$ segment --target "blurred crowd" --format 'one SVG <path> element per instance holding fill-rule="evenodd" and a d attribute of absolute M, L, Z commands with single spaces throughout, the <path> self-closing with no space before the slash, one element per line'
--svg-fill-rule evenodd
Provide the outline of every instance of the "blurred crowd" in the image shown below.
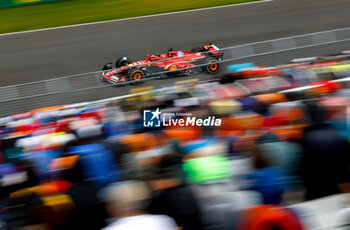
<path fill-rule="evenodd" d="M 290 205 L 297 203 L 349 192 L 350 168 L 348 115 L 347 110 L 350 102 L 347 78 L 350 74 L 350 66 L 345 55 L 268 68 L 247 63 L 228 66 L 229 74 L 214 77 L 208 81 L 181 81 L 165 88 L 153 89 L 141 95 L 124 99 L 108 100 L 50 107 L 7 116 L 0 119 L 0 166 L 1 190 L 0 229 L 103 229 L 107 230 L 134 229 L 181 229 L 294 230 L 311 229 L 318 225 L 305 210 Z M 156 128 L 143 127 L 143 110 L 158 109 L 163 113 L 173 114 L 172 120 L 188 116 L 200 118 L 214 117 L 222 120 L 221 126 L 171 126 Z M 344 203 L 343 209 L 339 211 L 349 222 L 342 223 L 343 229 L 349 229 L 350 217 L 348 204 Z"/>

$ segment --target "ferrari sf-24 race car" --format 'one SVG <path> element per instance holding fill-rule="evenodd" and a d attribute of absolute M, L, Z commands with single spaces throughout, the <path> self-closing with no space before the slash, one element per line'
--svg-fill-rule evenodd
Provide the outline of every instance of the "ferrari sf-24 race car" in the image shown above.
<path fill-rule="evenodd" d="M 158 78 L 197 74 L 204 72 L 210 74 L 217 74 L 220 70 L 220 62 L 224 55 L 214 44 L 210 44 L 194 48 L 190 51 L 184 51 L 169 49 L 166 54 L 152 55 L 147 55 L 146 59 L 141 61 L 133 62 L 128 57 L 122 57 L 117 60 L 113 69 L 113 63 L 109 63 L 104 66 L 101 76 L 101 80 L 114 84 L 118 84 L 128 82 L 134 84 L 142 82 L 143 79 L 148 78 Z"/>

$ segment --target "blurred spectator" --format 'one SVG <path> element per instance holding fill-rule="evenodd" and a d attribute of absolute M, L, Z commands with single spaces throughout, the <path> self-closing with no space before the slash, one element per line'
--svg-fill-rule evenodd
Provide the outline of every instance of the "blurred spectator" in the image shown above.
<path fill-rule="evenodd" d="M 219 156 L 205 156 L 186 161 L 183 167 L 190 182 L 193 183 L 193 190 L 197 199 L 199 204 L 203 229 L 229 229 L 237 219 L 239 213 L 241 209 L 250 205 L 255 205 L 260 204 L 260 199 L 259 195 L 253 192 L 241 191 L 243 192 L 236 192 L 236 187 L 232 180 L 232 172 L 231 165 L 227 157 Z"/>
<path fill-rule="evenodd" d="M 266 204 L 279 204 L 282 199 L 283 194 L 285 189 L 283 180 L 285 177 L 283 172 L 280 168 L 274 167 L 269 167 L 269 163 L 267 158 L 263 151 L 257 148 L 256 147 L 254 154 L 256 171 L 249 174 L 247 176 L 251 181 L 249 188 L 257 191 L 261 194 L 263 198 L 263 202 Z"/>
<path fill-rule="evenodd" d="M 109 185 L 103 192 L 103 196 L 109 214 L 114 220 L 105 228 L 102 230 L 123 230 L 121 229 L 130 230 L 138 229 L 147 230 L 147 229 L 154 230 L 161 230 L 176 229 L 177 227 L 173 219 L 164 215 L 153 215 L 145 213 L 151 197 L 150 191 L 145 183 L 140 181 L 126 181 Z"/>
<path fill-rule="evenodd" d="M 338 184 L 342 183 L 349 182 L 349 162 L 348 145 L 332 127 L 324 123 L 325 119 L 325 109 L 314 101 L 306 101 L 305 104 L 307 105 L 312 121 L 312 125 L 306 128 L 305 128 L 302 141 L 303 145 L 302 168 L 302 175 L 306 190 L 305 199 L 309 200 L 318 198 L 338 193 L 339 191 Z"/>
<path fill-rule="evenodd" d="M 291 71 L 283 75 L 279 68 L 269 68 L 259 67 L 227 75 L 227 79 L 212 79 L 208 82 L 184 83 L 151 91 L 146 99 L 130 98 L 109 103 L 96 101 L 73 105 L 44 108 L 0 118 L 0 164 L 1 194 L 0 226 L 8 225 L 10 229 L 127 229 L 174 229 L 178 225 L 181 229 L 250 230 L 302 230 L 298 216 L 289 209 L 279 206 L 283 195 L 285 203 L 295 203 L 294 199 L 306 190 L 306 200 L 349 191 L 349 166 L 348 141 L 349 135 L 347 110 L 349 94 L 344 91 L 334 94 L 341 87 L 349 87 L 347 81 L 334 85 L 316 78 L 323 76 L 324 68 L 316 70 L 312 63 L 305 63 L 299 74 Z M 331 196 L 330 201 L 323 204 L 325 198 L 304 202 L 293 210 L 299 213 L 303 222 L 317 223 L 313 215 L 334 204 Z M 142 126 L 143 109 L 158 109 L 162 110 L 161 119 L 177 121 L 170 127 L 166 125 L 151 128 Z M 203 118 L 214 117 L 222 120 L 221 126 L 181 126 L 178 119 L 188 118 Z M 339 222 L 347 228 L 348 209 L 339 215 Z M 340 206 L 334 207 L 334 213 L 345 207 L 344 199 L 339 199 Z M 314 89 L 308 86 L 295 89 L 289 87 L 310 84 Z M 152 192 L 146 186 L 141 180 L 149 182 Z M 307 208 L 316 206 L 314 211 Z M 101 202 L 100 192 L 105 203 Z M 240 80 L 231 84 L 235 78 Z M 109 213 L 112 219 L 106 219 Z"/>
<path fill-rule="evenodd" d="M 68 191 L 68 193 L 71 197 L 74 202 L 76 208 L 70 211 L 67 218 L 67 222 L 64 229 L 83 229 L 96 230 L 100 229 L 104 227 L 104 221 L 107 216 L 105 209 L 102 203 L 98 202 L 98 188 L 92 181 L 84 180 L 82 161 L 78 160 L 76 164 L 64 175 L 66 179 L 73 183 L 72 187 Z"/>
<path fill-rule="evenodd" d="M 242 211 L 240 215 L 240 219 L 236 227 L 237 230 L 303 230 L 304 228 L 297 215 L 290 209 L 272 205 L 261 205 L 257 206 L 251 207 Z"/>
<path fill-rule="evenodd" d="M 38 181 L 32 165 L 31 161 L 23 160 L 19 160 L 13 159 L 8 163 L 0 164 L 1 189 L 0 190 L 0 199 L 7 198 L 9 194 L 23 188 L 30 187 L 37 185 Z"/>
<path fill-rule="evenodd" d="M 201 225 L 200 214 L 198 203 L 191 190 L 187 185 L 183 183 L 182 170 L 177 169 L 174 165 L 172 168 L 166 167 L 165 164 L 172 164 L 171 159 L 166 163 L 164 159 L 162 165 L 165 166 L 163 170 L 156 179 L 151 181 L 151 185 L 153 190 L 154 195 L 149 209 L 150 213 L 155 214 L 164 214 L 172 217 L 183 230 L 192 229 L 200 229 Z"/>
<path fill-rule="evenodd" d="M 115 158 L 112 152 L 108 148 L 100 139 L 102 134 L 101 127 L 93 125 L 94 126 L 86 126 L 75 131 L 79 140 L 79 141 L 74 143 L 70 143 L 66 148 L 68 154 L 72 155 L 78 155 L 81 163 L 85 179 L 88 179 L 93 182 L 96 186 L 100 187 L 104 187 L 110 183 L 115 181 L 120 177 L 119 172 L 116 166 Z"/>
<path fill-rule="evenodd" d="M 101 142 L 108 150 L 112 152 L 116 162 L 120 176 L 121 181 L 122 180 L 130 180 L 141 177 L 140 176 L 140 170 L 138 167 L 135 157 L 132 153 L 130 153 L 129 147 L 121 142 L 118 138 L 113 138 L 111 137 Z"/>
<path fill-rule="evenodd" d="M 268 134 L 259 138 L 256 145 L 256 149 L 257 149 L 264 159 L 266 163 L 266 167 L 275 167 L 281 169 L 284 174 L 283 183 L 289 188 L 295 187 L 300 188 L 300 180 L 299 176 L 300 170 L 300 164 L 302 149 L 302 147 L 296 143 L 288 141 L 281 141 L 276 135 L 272 134 Z"/>
<path fill-rule="evenodd" d="M 53 210 L 45 206 L 42 200 L 35 194 L 31 193 L 23 196 L 17 196 L 4 200 L 2 200 L 1 205 L 2 210 L 1 217 L 1 223 L 2 229 L 44 229 L 42 230 L 50 229 L 48 223 L 53 222 L 55 217 Z"/>

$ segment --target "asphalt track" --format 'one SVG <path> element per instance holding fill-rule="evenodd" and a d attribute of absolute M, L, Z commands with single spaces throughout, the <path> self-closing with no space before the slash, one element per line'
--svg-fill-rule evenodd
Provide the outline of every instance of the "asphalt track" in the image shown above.
<path fill-rule="evenodd" d="M 99 70 L 106 63 L 114 60 L 120 56 L 127 56 L 134 60 L 145 58 L 145 53 L 160 53 L 165 51 L 170 47 L 178 49 L 189 49 L 203 43 L 214 42 L 218 47 L 223 47 L 295 35 L 346 27 L 349 25 L 350 0 L 275 0 L 269 2 L 192 12 L 120 21 L 42 31 L 0 36 L 0 86 L 22 83 Z M 306 52 L 299 55 L 308 56 Z M 162 84 L 160 80 L 154 84 Z"/>

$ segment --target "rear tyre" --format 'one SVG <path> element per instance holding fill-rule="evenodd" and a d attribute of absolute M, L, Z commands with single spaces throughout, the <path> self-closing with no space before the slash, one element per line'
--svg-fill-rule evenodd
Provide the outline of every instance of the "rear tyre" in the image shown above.
<path fill-rule="evenodd" d="M 142 70 L 138 69 L 132 69 L 128 71 L 128 78 L 132 85 L 133 84 L 140 84 L 143 82 L 140 80 L 144 79 L 145 75 L 145 74 Z"/>
<path fill-rule="evenodd" d="M 117 59 L 116 64 L 116 68 L 120 68 L 120 67 L 128 65 L 132 63 L 132 62 L 129 58 L 125 57 L 120 57 L 122 58 Z"/>
<path fill-rule="evenodd" d="M 205 72 L 207 72 L 207 73 L 212 75 L 218 73 L 220 71 L 221 67 L 221 65 L 219 61 L 215 59 L 210 59 L 205 67 Z"/>

